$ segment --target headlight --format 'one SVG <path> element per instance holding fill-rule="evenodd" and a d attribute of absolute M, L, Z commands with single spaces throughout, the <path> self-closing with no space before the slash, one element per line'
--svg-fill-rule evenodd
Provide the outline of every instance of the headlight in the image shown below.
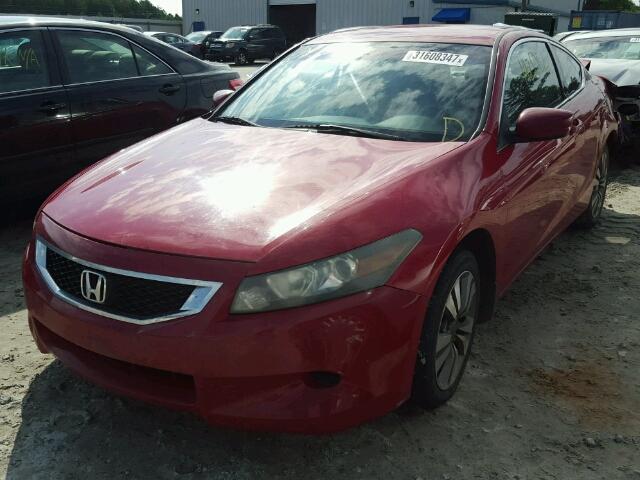
<path fill-rule="evenodd" d="M 226 44 L 226 48 L 231 48 L 235 47 L 235 43 L 231 42 L 233 43 L 228 43 Z"/>
<path fill-rule="evenodd" d="M 416 230 L 410 229 L 340 255 L 289 269 L 246 278 L 240 285 L 231 308 L 231 313 L 253 313 L 295 307 L 336 298 L 371 289 L 383 285 L 421 239 L 422 235 Z"/>

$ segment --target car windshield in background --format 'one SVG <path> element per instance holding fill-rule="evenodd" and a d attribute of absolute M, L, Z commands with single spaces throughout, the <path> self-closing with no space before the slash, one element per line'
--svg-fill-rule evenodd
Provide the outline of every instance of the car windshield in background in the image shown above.
<path fill-rule="evenodd" d="M 203 40 L 208 34 L 208 32 L 193 32 L 189 34 L 188 34 L 185 38 L 192 42 L 197 43 Z"/>
<path fill-rule="evenodd" d="M 640 34 L 637 36 L 603 37 L 567 40 L 563 44 L 577 56 L 584 58 L 621 59 L 634 60 L 640 60 Z"/>
<path fill-rule="evenodd" d="M 492 48 L 484 46 L 437 43 L 418 43 L 372 42 L 345 45 L 340 43 L 304 45 L 284 58 L 245 88 L 219 115 L 248 121 L 262 126 L 285 128 L 299 128 L 330 125 L 364 130 L 411 141 L 467 141 L 478 126 L 483 106 Z M 347 129 L 333 129 L 331 133 L 345 133 Z"/>
<path fill-rule="evenodd" d="M 220 39 L 229 40 L 241 40 L 249 29 L 250 28 L 244 27 L 234 27 L 229 29 L 221 35 Z"/>

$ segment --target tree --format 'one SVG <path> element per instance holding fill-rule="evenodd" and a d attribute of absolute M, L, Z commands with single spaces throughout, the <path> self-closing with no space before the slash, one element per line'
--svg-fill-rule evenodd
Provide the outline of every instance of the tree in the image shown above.
<path fill-rule="evenodd" d="M 0 12 L 7 13 L 61 15 L 104 16 L 159 19 L 180 20 L 180 16 L 169 14 L 161 8 L 155 6 L 148 0 L 0 0 Z"/>

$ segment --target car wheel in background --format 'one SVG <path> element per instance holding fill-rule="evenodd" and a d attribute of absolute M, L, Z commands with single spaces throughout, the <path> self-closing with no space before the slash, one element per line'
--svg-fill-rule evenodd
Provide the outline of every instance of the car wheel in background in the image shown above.
<path fill-rule="evenodd" d="M 465 250 L 455 252 L 447 263 L 439 279 L 429 304 L 418 348 L 412 393 L 412 399 L 423 408 L 431 409 L 442 405 L 454 394 L 461 379 L 469 356 L 475 330 L 475 326 L 479 311 L 480 295 L 480 272 L 477 260 L 473 254 Z"/>
<path fill-rule="evenodd" d="M 248 62 L 246 51 L 242 50 L 241 50 L 236 57 L 235 61 L 236 65 L 246 65 Z"/>
<path fill-rule="evenodd" d="M 597 224 L 601 215 L 605 199 L 608 182 L 608 177 L 609 161 L 610 157 L 609 148 L 605 147 L 602 153 L 596 170 L 595 179 L 595 183 L 588 207 L 582 215 L 576 221 L 577 226 L 585 228 L 591 228 Z"/>

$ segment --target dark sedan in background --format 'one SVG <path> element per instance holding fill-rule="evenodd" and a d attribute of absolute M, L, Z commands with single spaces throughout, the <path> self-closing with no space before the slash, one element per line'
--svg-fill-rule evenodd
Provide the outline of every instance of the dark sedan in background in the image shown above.
<path fill-rule="evenodd" d="M 0 206 L 16 205 L 28 200 L 40 199 L 81 169 L 123 148 L 177 124 L 206 113 L 212 107 L 212 95 L 217 90 L 237 87 L 240 82 L 238 74 L 225 65 L 217 65 L 201 61 L 128 28 L 95 22 L 49 18 L 5 17 L 0 20 L 0 170 Z"/>
<path fill-rule="evenodd" d="M 219 38 L 224 32 L 220 31 L 196 31 L 198 32 L 193 32 L 185 36 L 186 39 L 194 43 L 200 50 L 202 56 L 199 58 L 204 58 L 211 43 L 215 40 Z"/>
<path fill-rule="evenodd" d="M 187 53 L 202 60 L 203 56 L 200 46 L 186 38 L 178 34 L 165 32 L 159 32 L 152 31 L 143 33 L 146 35 L 155 38 L 163 42 Z"/>

